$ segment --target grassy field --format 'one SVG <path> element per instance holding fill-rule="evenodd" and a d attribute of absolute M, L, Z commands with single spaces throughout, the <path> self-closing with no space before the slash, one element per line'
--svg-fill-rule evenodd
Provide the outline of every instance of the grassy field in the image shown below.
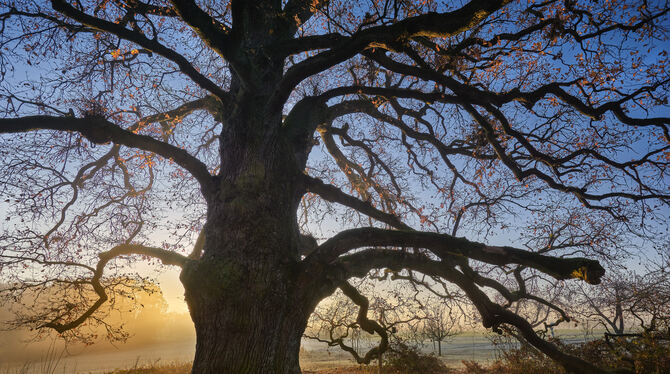
<path fill-rule="evenodd" d="M 152 365 L 128 369 L 118 370 L 108 373 L 109 374 L 190 374 L 191 363 L 172 363 L 170 364 L 156 365 Z"/>
<path fill-rule="evenodd" d="M 42 352 L 29 358 L 3 355 L 0 346 L 0 374 L 68 374 L 72 373 L 87 374 L 132 373 L 188 373 L 188 365 L 182 363 L 191 361 L 194 354 L 195 342 L 190 340 L 133 347 L 118 346 L 107 349 L 92 347 L 80 350 L 69 348 L 65 351 L 63 347 L 56 346 L 50 354 Z M 454 368 L 464 368 L 463 361 L 473 361 L 484 365 L 492 363 L 496 357 L 496 351 L 487 334 L 472 332 L 456 336 L 442 346 L 443 355 L 440 359 L 446 366 Z M 344 371 L 340 368 L 357 367 L 349 354 L 339 349 L 326 349 L 324 344 L 317 344 L 311 341 L 305 341 L 300 354 L 300 364 L 305 373 L 333 374 L 338 373 L 365 373 L 364 369 Z M 424 346 L 421 353 L 426 354 L 434 353 L 433 344 Z M 575 334 L 563 334 L 569 341 Z M 12 358 L 17 360 L 13 362 L 8 360 Z M 63 356 L 53 357 L 63 353 Z"/>
<path fill-rule="evenodd" d="M 62 347 L 57 347 L 51 354 L 43 352 L 32 357 L 13 362 L 3 360 L 14 357 L 4 357 L 0 348 L 0 374 L 67 374 L 71 373 L 104 374 L 129 368 L 146 369 L 153 367 L 159 367 L 171 371 L 172 362 L 188 362 L 193 358 L 195 345 L 194 341 L 186 341 L 129 348 L 122 346 L 105 350 L 92 350 L 88 348 L 79 350 L 69 348 L 62 357 L 48 357 L 64 352 Z M 493 356 L 493 347 L 483 334 L 459 336 L 443 346 L 445 364 L 454 367 L 462 366 L 461 360 L 474 360 L 480 362 L 490 361 Z M 300 362 L 302 369 L 307 372 L 314 372 L 345 367 L 356 366 L 351 355 L 339 349 L 326 349 L 324 344 L 314 344 L 307 341 L 301 351 Z M 53 368 L 44 371 L 40 368 L 50 361 Z M 425 353 L 432 353 L 432 346 L 425 346 Z M 24 366 L 30 366 L 29 369 L 22 370 Z M 53 361 L 59 361 L 54 366 Z"/>
<path fill-rule="evenodd" d="M 184 364 L 174 364 L 151 366 L 142 367 L 130 369 L 118 370 L 104 374 L 190 374 L 190 364 L 182 363 Z M 303 370 L 303 374 L 377 374 L 377 368 L 373 366 L 368 367 L 362 366 L 338 367 L 313 371 L 309 370 Z M 457 372 L 450 371 L 450 374 L 457 374 Z"/>

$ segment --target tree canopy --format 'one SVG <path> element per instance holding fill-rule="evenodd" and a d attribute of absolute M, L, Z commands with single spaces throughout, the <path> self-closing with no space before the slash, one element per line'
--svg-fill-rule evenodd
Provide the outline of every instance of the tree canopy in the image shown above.
<path fill-rule="evenodd" d="M 360 308 L 356 322 L 364 330 L 382 335 L 382 344 L 364 357 L 368 361 L 380 355 L 386 341 L 384 328 L 367 316 L 368 300 L 349 280 L 371 274 L 376 278 L 402 280 L 440 296 L 456 288 L 473 304 L 486 328 L 513 325 L 527 341 L 574 372 L 596 372 L 600 369 L 564 353 L 537 335 L 519 306 L 530 301 L 548 309 L 562 322 L 571 318 L 549 295 L 565 280 L 575 279 L 598 285 L 606 266 L 622 266 L 625 259 L 663 239 L 668 229 L 670 140 L 668 51 L 668 1 L 555 1 L 263 0 L 199 1 L 189 0 L 0 0 L 0 205 L 4 214 L 0 236 L 0 297 L 15 301 L 58 283 L 63 297 L 41 304 L 19 322 L 76 338 L 115 292 L 126 292 L 139 284 L 128 267 L 133 260 L 151 258 L 182 268 L 181 278 L 198 339 L 193 372 L 298 373 L 299 339 L 316 304 L 338 288 Z"/>

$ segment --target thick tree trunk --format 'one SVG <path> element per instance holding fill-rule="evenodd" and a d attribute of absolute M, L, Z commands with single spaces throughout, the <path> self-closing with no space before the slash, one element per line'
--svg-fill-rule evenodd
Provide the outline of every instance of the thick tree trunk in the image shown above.
<path fill-rule="evenodd" d="M 220 171 L 214 179 L 216 187 L 204 192 L 207 203 L 207 221 L 204 228 L 205 242 L 201 257 L 193 259 L 183 267 L 181 276 L 187 302 L 197 335 L 196 353 L 192 372 L 196 374 L 223 373 L 248 374 L 300 374 L 298 358 L 301 338 L 309 317 L 319 300 L 335 289 L 315 291 L 312 276 L 301 270 L 300 253 L 304 252 L 296 218 L 299 201 L 305 190 L 301 183 L 306 161 L 306 147 L 311 139 L 311 132 L 293 134 L 282 121 L 282 108 L 273 108 L 269 103 L 284 71 L 283 57 L 274 59 L 262 46 L 273 44 L 280 35 L 272 17 L 265 19 L 268 9 L 253 2 L 239 2 L 233 11 L 240 33 L 233 36 L 237 63 L 231 78 L 231 91 L 235 101 L 228 104 L 221 116 L 222 130 L 219 138 L 221 158 Z M 306 124 L 301 120 L 295 120 L 299 128 Z"/>
<path fill-rule="evenodd" d="M 320 299 L 300 267 L 301 242 L 296 220 L 297 205 L 301 194 L 293 154 L 282 139 L 262 138 L 245 128 L 243 132 L 224 133 L 224 139 L 231 139 L 222 147 L 225 154 L 218 190 L 209 197 L 204 250 L 201 257 L 190 261 L 183 267 L 181 277 L 189 310 L 195 326 L 197 339 L 196 352 L 192 372 L 196 374 L 223 373 L 246 374 L 300 374 L 298 358 L 301 338 L 310 314 Z M 248 148 L 240 147 L 241 142 L 252 143 Z"/>
<path fill-rule="evenodd" d="M 210 206 L 208 221 L 205 230 L 205 245 L 202 257 L 191 261 L 184 266 L 181 277 L 189 310 L 195 326 L 197 339 L 196 353 L 192 371 L 194 374 L 223 373 L 248 374 L 300 374 L 298 359 L 301 338 L 309 316 L 319 298 L 309 293 L 310 285 L 305 282 L 299 267 L 299 236 L 295 220 L 295 201 L 286 177 L 280 177 L 268 170 L 263 162 L 258 161 L 249 167 L 236 165 L 242 176 L 232 183 L 225 184 L 219 193 L 220 206 Z"/>
<path fill-rule="evenodd" d="M 182 273 L 182 279 L 186 287 L 186 297 L 195 326 L 197 339 L 196 351 L 192 372 L 199 374 L 218 373 L 259 374 L 263 373 L 294 374 L 300 373 L 298 358 L 301 338 L 309 313 L 300 307 L 291 293 L 284 284 L 272 284 L 272 277 L 255 277 L 242 274 L 230 263 L 213 266 L 209 263 L 193 264 Z M 267 283 L 259 278 L 266 278 Z"/>

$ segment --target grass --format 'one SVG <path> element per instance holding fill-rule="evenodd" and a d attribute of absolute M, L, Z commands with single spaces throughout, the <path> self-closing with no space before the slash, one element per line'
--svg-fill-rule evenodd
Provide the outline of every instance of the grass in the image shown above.
<path fill-rule="evenodd" d="M 471 361 L 462 361 L 462 366 L 458 368 L 447 368 L 435 357 L 409 348 L 404 350 L 396 349 L 397 356 L 388 355 L 388 367 L 385 363 L 384 374 L 407 374 L 411 373 L 454 374 L 565 374 L 565 370 L 556 363 L 538 352 L 524 348 L 504 350 L 498 360 L 486 363 Z M 670 342 L 664 337 L 645 336 L 629 339 L 623 338 L 609 342 L 598 340 L 577 344 L 566 344 L 556 341 L 562 350 L 591 362 L 604 368 L 613 369 L 627 367 L 637 374 L 653 374 L 670 373 Z M 190 374 L 191 362 L 161 362 L 157 360 L 145 365 L 139 365 L 139 357 L 133 368 L 110 371 L 104 374 Z M 332 356 L 331 359 L 340 367 L 322 365 L 311 367 L 303 367 L 303 374 L 377 374 L 377 365 L 363 366 L 353 366 Z M 0 374 L 61 374 L 57 364 L 33 363 L 13 370 L 0 370 Z M 51 350 L 47 356 L 57 363 L 63 354 Z M 63 368 L 63 374 L 74 372 Z"/>
<path fill-rule="evenodd" d="M 104 374 L 190 374 L 191 364 L 189 363 L 173 363 L 169 364 L 155 364 L 142 366 L 129 369 L 121 369 L 106 373 Z M 348 368 L 338 368 L 315 371 L 304 370 L 302 374 L 371 374 L 376 373 L 376 367 L 352 367 Z"/>
<path fill-rule="evenodd" d="M 30 361 L 23 363 L 23 365 L 17 368 L 5 368 L 3 374 L 27 374 L 31 373 L 48 374 L 55 374 L 65 353 L 65 349 L 59 350 L 56 347 L 55 340 L 49 344 L 47 351 L 43 354 L 41 359 L 36 363 Z M 63 368 L 64 373 L 67 368 Z"/>
<path fill-rule="evenodd" d="M 154 364 L 136 367 L 129 369 L 118 369 L 104 374 L 190 374 L 191 363 L 171 363 L 169 364 Z M 377 369 L 371 366 L 372 367 L 346 367 L 327 369 L 315 371 L 303 370 L 303 374 L 375 374 Z"/>
<path fill-rule="evenodd" d="M 108 374 L 189 374 L 191 369 L 191 363 L 168 363 L 164 364 L 154 364 L 136 367 L 129 369 L 122 369 L 107 373 Z"/>

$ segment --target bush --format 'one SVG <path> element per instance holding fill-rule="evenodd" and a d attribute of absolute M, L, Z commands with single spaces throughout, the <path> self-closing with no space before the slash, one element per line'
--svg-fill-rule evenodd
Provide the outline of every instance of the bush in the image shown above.
<path fill-rule="evenodd" d="M 635 337 L 615 337 L 608 340 L 602 339 L 589 342 L 568 348 L 569 352 L 602 367 L 613 369 L 618 368 L 626 368 L 637 374 L 655 374 L 670 373 L 670 342 L 667 337 L 649 334 L 645 333 Z"/>
<path fill-rule="evenodd" d="M 389 373 L 408 374 L 438 374 L 449 373 L 450 371 L 438 358 L 433 355 L 427 355 L 422 353 L 415 347 L 410 346 L 403 343 L 397 343 L 392 346 L 390 350 L 386 355 L 386 366 Z"/>
<path fill-rule="evenodd" d="M 618 369 L 625 368 L 637 374 L 657 374 L 670 373 L 670 345 L 667 338 L 644 334 L 640 336 L 615 338 L 608 341 L 601 339 L 579 344 L 566 345 L 557 340 L 552 342 L 565 352 L 583 359 L 605 369 Z M 565 370 L 557 363 L 544 355 L 532 349 L 522 348 L 506 350 L 502 353 L 502 357 L 486 368 L 474 362 L 464 361 L 464 374 L 565 374 Z"/>
<path fill-rule="evenodd" d="M 540 353 L 528 348 L 521 348 L 519 349 L 510 349 L 502 352 L 501 358 L 486 366 L 474 361 L 463 361 L 464 368 L 463 373 L 466 374 L 564 374 L 565 372 L 557 363 Z"/>

